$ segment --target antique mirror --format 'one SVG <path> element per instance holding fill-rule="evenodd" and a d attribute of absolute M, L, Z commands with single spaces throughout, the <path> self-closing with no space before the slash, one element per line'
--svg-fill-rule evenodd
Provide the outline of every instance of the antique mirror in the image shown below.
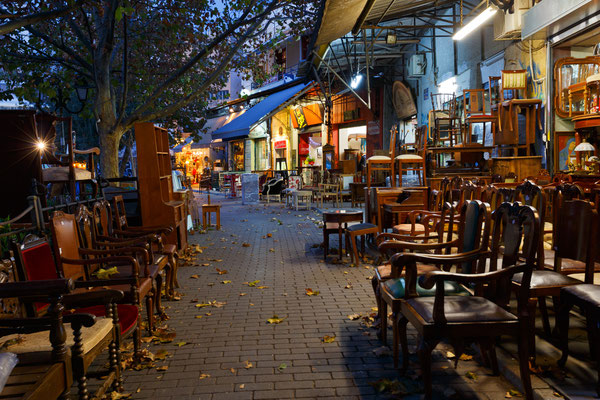
<path fill-rule="evenodd" d="M 555 106 L 556 114 L 563 118 L 567 118 L 583 114 L 584 112 L 584 93 L 586 85 L 586 78 L 600 72 L 600 56 L 590 56 L 583 58 L 576 58 L 570 57 L 562 58 L 556 61 L 554 69 L 555 91 Z"/>

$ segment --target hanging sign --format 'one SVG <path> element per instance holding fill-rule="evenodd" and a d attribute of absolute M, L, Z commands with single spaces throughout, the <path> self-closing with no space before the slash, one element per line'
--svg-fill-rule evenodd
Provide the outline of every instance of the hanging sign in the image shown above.
<path fill-rule="evenodd" d="M 379 135 L 380 132 L 379 127 L 379 121 L 369 121 L 367 124 L 367 135 Z"/>
<path fill-rule="evenodd" d="M 299 106 L 295 108 L 294 107 L 293 111 L 295 118 L 297 122 L 297 128 L 302 128 L 308 125 L 304 114 L 303 107 Z"/>

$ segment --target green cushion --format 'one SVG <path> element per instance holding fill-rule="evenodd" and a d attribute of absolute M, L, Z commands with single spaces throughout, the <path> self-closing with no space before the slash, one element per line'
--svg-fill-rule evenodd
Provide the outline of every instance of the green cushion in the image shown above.
<path fill-rule="evenodd" d="M 398 278 L 396 279 L 390 279 L 382 283 L 395 298 L 398 299 L 403 298 L 405 293 L 405 278 Z M 444 281 L 444 290 L 446 295 L 452 295 L 471 296 L 470 292 L 456 282 L 450 281 Z M 424 278 L 423 276 L 418 278 L 416 287 L 418 296 L 435 296 L 436 285 L 435 285 L 430 289 L 423 288 L 420 284 Z"/>

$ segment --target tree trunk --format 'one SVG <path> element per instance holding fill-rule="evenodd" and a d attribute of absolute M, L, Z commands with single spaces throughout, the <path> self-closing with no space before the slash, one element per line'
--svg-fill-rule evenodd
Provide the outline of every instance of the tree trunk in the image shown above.
<path fill-rule="evenodd" d="M 121 176 L 123 176 L 125 172 L 132 153 L 132 148 L 134 143 L 134 139 L 133 132 L 131 132 L 125 136 L 124 141 L 124 152 L 123 157 L 120 163 L 119 174 Z"/>
<path fill-rule="evenodd" d="M 105 178 L 114 178 L 119 177 L 119 146 L 121 134 L 114 132 L 99 132 L 99 142 L 101 150 L 100 158 L 101 176 Z"/>

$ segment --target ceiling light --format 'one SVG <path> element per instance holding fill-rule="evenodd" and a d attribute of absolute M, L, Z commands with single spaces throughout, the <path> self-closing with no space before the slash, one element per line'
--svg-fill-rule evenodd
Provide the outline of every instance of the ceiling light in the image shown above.
<path fill-rule="evenodd" d="M 464 38 L 473 31 L 480 26 L 490 19 L 497 11 L 497 9 L 492 7 L 488 7 L 488 8 L 464 26 L 457 32 L 456 32 L 452 38 L 456 41 L 462 40 Z"/>
<path fill-rule="evenodd" d="M 350 85 L 352 88 L 353 89 L 357 89 L 360 84 L 362 80 L 362 74 L 356 74 L 352 79 Z"/>

